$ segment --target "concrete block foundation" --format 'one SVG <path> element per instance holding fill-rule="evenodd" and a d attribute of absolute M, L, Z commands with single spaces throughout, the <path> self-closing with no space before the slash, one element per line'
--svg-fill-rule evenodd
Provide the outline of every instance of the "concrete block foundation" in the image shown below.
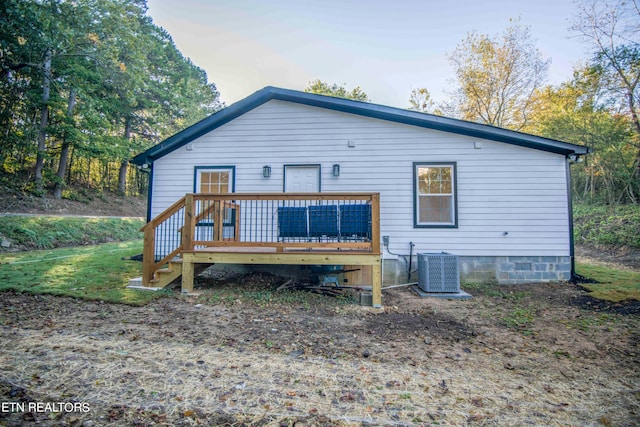
<path fill-rule="evenodd" d="M 459 256 L 461 283 L 473 283 L 496 282 L 502 284 L 533 283 L 539 283 L 561 281 L 567 281 L 571 279 L 571 258 L 566 256 Z M 412 273 L 408 274 L 408 256 L 395 259 L 383 259 L 383 286 L 413 282 L 418 282 L 417 256 L 414 256 L 411 263 Z"/>

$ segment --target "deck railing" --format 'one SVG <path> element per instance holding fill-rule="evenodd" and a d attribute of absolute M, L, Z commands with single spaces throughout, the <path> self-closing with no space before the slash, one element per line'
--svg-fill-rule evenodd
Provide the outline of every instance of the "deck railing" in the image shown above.
<path fill-rule="evenodd" d="M 208 250 L 243 251 L 255 250 L 280 252 L 306 250 L 338 251 L 380 253 L 379 218 L 379 193 L 233 193 L 229 194 L 188 194 L 144 226 L 143 282 L 147 287 L 155 276 L 155 272 L 183 252 Z"/>

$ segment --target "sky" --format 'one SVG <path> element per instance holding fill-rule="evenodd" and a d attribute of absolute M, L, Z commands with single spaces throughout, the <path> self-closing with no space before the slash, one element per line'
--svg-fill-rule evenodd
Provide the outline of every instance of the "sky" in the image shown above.
<path fill-rule="evenodd" d="M 543 57 L 550 59 L 549 84 L 558 84 L 571 78 L 573 68 L 589 57 L 586 45 L 568 30 L 577 11 L 572 0 L 321 0 L 148 0 L 149 14 L 157 24 L 169 32 L 179 50 L 195 64 L 206 71 L 210 82 L 215 83 L 224 102 L 229 105 L 268 85 L 301 91 L 313 80 L 318 79 L 352 88 L 359 85 L 373 103 L 408 109 L 411 89 L 426 87 L 437 102 L 446 99 L 448 90 L 452 88 L 453 70 L 447 58 L 471 31 L 494 36 L 501 34 L 517 19 L 530 30 Z"/>

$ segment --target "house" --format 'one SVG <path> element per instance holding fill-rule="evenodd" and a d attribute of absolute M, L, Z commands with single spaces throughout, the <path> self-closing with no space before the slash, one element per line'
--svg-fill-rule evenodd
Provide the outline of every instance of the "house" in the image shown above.
<path fill-rule="evenodd" d="M 188 290 L 194 262 L 307 263 L 371 266 L 375 301 L 381 283 L 404 283 L 415 268 L 416 253 L 444 252 L 459 255 L 461 278 L 466 281 L 496 280 L 501 283 L 569 280 L 573 273 L 573 243 L 569 165 L 590 151 L 586 147 L 480 124 L 391 107 L 271 87 L 267 87 L 176 134 L 135 157 L 131 162 L 150 172 L 148 220 L 161 219 L 167 224 L 172 205 L 175 215 L 174 224 L 145 235 L 146 266 L 156 263 L 154 273 L 147 273 L 145 286 L 153 280 L 156 271 L 188 246 L 193 249 L 183 273 L 183 289 Z M 368 218 L 350 223 L 346 216 L 353 209 Z M 192 258 L 196 246 L 209 252 L 206 258 Z M 185 215 L 184 205 L 195 211 Z M 300 253 L 317 258 L 303 258 Z"/>

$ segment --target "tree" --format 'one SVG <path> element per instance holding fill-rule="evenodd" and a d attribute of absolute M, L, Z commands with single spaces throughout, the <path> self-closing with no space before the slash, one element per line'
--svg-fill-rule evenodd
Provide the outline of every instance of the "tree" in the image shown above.
<path fill-rule="evenodd" d="M 331 85 L 319 79 L 309 82 L 309 85 L 304 90 L 304 92 L 349 99 L 365 102 L 370 102 L 368 95 L 358 86 L 349 91 L 346 87 L 346 83 L 340 86 L 334 83 Z"/>
<path fill-rule="evenodd" d="M 35 58 L 34 62 L 22 62 L 24 66 L 42 75 L 34 81 L 41 81 L 41 94 L 39 106 L 39 118 L 35 170 L 34 169 L 36 193 L 42 194 L 44 189 L 44 171 L 45 161 L 48 157 L 48 141 L 53 130 L 51 113 L 52 105 L 60 95 L 59 90 L 52 93 L 52 86 L 56 86 L 61 90 L 68 89 L 68 84 L 74 80 L 69 72 L 75 67 L 69 65 L 79 59 L 92 55 L 91 43 L 85 38 L 91 25 L 92 8 L 89 1 L 79 2 L 73 2 L 58 0 L 44 0 L 25 5 L 19 5 L 23 8 L 30 8 L 32 14 L 38 17 L 40 27 L 37 33 L 27 32 L 29 39 L 24 38 L 24 45 L 28 48 L 22 53 L 27 53 L 28 57 Z"/>
<path fill-rule="evenodd" d="M 434 101 L 432 100 L 430 92 L 425 88 L 418 88 L 416 89 L 412 89 L 409 101 L 410 105 L 409 109 L 418 111 L 426 113 L 431 113 L 434 109 Z"/>
<path fill-rule="evenodd" d="M 0 128 L 2 132 L 0 136 L 0 166 L 13 171 L 27 153 L 34 151 L 31 144 L 36 140 L 37 114 L 35 104 L 41 101 L 41 87 L 38 95 L 32 93 L 34 81 L 42 82 L 42 75 L 35 70 L 36 60 L 41 57 L 35 50 L 40 43 L 43 30 L 39 12 L 39 7 L 36 3 L 17 0 L 6 0 L 0 3 Z"/>
<path fill-rule="evenodd" d="M 132 32 L 136 35 L 135 40 L 127 39 L 114 40 L 114 43 L 123 43 L 118 53 L 108 87 L 114 94 L 117 105 L 113 111 L 115 120 L 121 127 L 121 149 L 117 153 L 120 164 L 118 177 L 117 192 L 122 194 L 126 193 L 126 182 L 129 160 L 136 152 L 148 147 L 144 142 L 159 138 L 191 124 L 220 108 L 219 95 L 214 85 L 208 85 L 205 73 L 183 57 L 176 47 L 166 31 L 154 25 L 149 18 L 138 14 L 131 22 Z"/>
<path fill-rule="evenodd" d="M 606 2 L 591 0 L 585 0 L 579 4 L 579 12 L 574 24 L 571 29 L 589 42 L 593 50 L 591 65 L 595 71 L 602 75 L 605 89 L 611 96 L 608 101 L 629 116 L 634 129 L 635 137 L 630 142 L 636 149 L 635 172 L 636 178 L 640 183 L 640 121 L 639 117 L 640 89 L 640 2 L 636 0 L 615 0 L 611 2 Z"/>
<path fill-rule="evenodd" d="M 547 76 L 549 61 L 544 59 L 535 45 L 528 27 L 522 27 L 517 23 L 510 27 L 498 39 L 474 32 L 469 33 L 464 41 L 448 57 L 454 69 L 458 89 L 454 91 L 452 103 L 448 105 L 447 113 L 463 119 L 511 129 L 520 130 L 526 125 L 535 99 L 534 92 L 543 86 Z"/>
<path fill-rule="evenodd" d="M 146 0 L 6 0 L 0 3 L 0 173 L 35 172 L 34 187 L 41 196 L 47 185 L 54 184 L 54 197 L 62 197 L 65 185 L 75 179 L 82 184 L 126 192 L 126 185 L 138 172 L 129 170 L 128 162 L 131 157 L 161 139 L 201 119 L 222 106 L 215 85 L 207 82 L 207 75 L 178 51 L 168 33 L 155 25 L 147 14 Z"/>
<path fill-rule="evenodd" d="M 431 96 L 430 92 L 425 88 L 412 89 L 410 94 L 409 105 L 409 109 L 431 114 L 438 115 L 444 115 L 443 109 L 446 109 L 446 106 L 436 105 Z"/>
<path fill-rule="evenodd" d="M 611 204 L 637 201 L 639 193 L 634 178 L 634 152 L 630 150 L 629 141 L 633 133 L 628 118 L 609 109 L 601 100 L 602 75 L 593 72 L 592 67 L 586 66 L 574 71 L 573 79 L 556 87 L 547 87 L 537 93 L 537 101 L 531 115 L 531 120 L 525 131 L 550 138 L 588 146 L 594 150 L 580 165 L 572 166 L 572 175 L 573 193 L 576 198 L 592 202 L 605 202 Z"/>

